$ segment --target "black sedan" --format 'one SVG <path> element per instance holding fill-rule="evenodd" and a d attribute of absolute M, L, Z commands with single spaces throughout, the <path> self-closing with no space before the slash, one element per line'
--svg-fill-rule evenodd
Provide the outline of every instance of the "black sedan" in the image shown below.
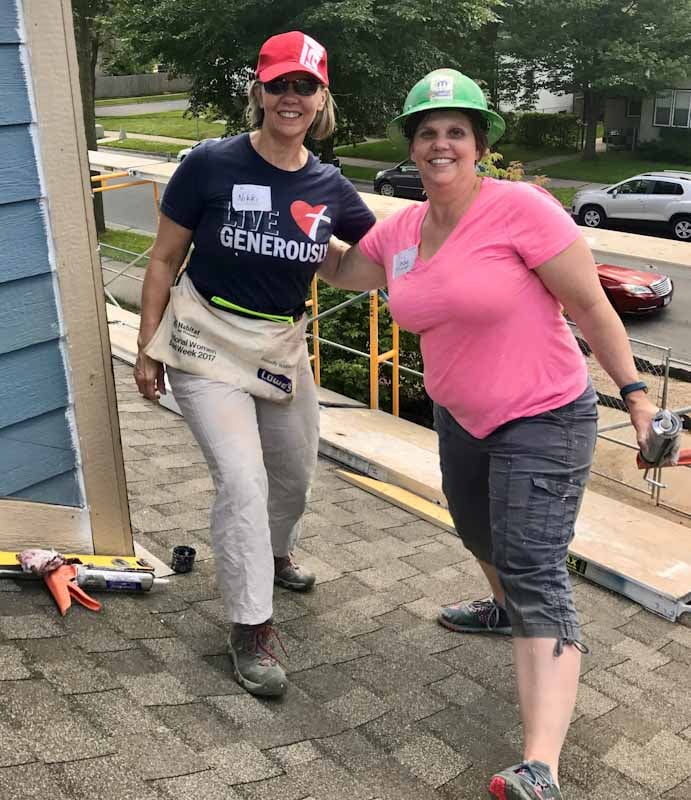
<path fill-rule="evenodd" d="M 425 196 L 418 168 L 412 160 L 406 160 L 391 168 L 378 172 L 374 179 L 374 192 L 386 196 L 406 197 L 418 200 L 424 200 Z"/>

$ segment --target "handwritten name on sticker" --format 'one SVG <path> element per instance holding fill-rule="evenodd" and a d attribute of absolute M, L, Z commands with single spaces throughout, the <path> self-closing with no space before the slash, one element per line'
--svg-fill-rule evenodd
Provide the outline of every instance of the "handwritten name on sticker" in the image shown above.
<path fill-rule="evenodd" d="M 232 206 L 235 211 L 271 211 L 271 187 L 267 186 L 247 184 L 234 184 L 232 192 Z"/>
<path fill-rule="evenodd" d="M 393 262 L 393 280 L 409 272 L 413 269 L 418 253 L 417 246 L 414 245 L 394 255 Z"/>

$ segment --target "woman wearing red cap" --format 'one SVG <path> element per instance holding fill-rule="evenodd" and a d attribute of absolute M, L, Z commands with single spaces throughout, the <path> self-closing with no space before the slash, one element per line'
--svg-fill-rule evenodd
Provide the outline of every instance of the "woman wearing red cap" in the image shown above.
<path fill-rule="evenodd" d="M 391 314 L 401 326 L 420 334 L 426 388 L 434 403 L 435 428 L 438 434 L 443 488 L 458 535 L 477 560 L 492 590 L 491 597 L 444 606 L 439 613 L 440 624 L 462 633 L 511 635 L 524 737 L 524 761 L 494 774 L 488 789 L 497 800 L 562 800 L 558 777 L 559 756 L 574 708 L 583 645 L 566 565 L 568 549 L 592 460 L 597 424 L 597 398 L 588 377 L 587 366 L 562 314 L 562 303 L 578 325 L 604 369 L 618 385 L 640 442 L 648 437 L 656 408 L 645 396 L 623 326 L 600 287 L 590 250 L 573 221 L 546 191 L 530 185 L 479 177 L 476 164 L 504 131 L 504 120 L 489 108 L 480 86 L 458 71 L 442 69 L 430 73 L 410 90 L 402 112 L 388 129 L 392 138 L 404 138 L 420 171 L 429 202 L 410 205 L 375 227 L 340 259 L 335 246 L 321 276 L 338 286 L 362 291 L 388 284 Z"/>
<path fill-rule="evenodd" d="M 165 391 L 164 364 L 176 399 L 207 460 L 216 491 L 210 524 L 219 585 L 231 627 L 229 650 L 236 679 L 248 692 L 267 696 L 283 694 L 287 677 L 272 653 L 272 605 L 273 583 L 298 591 L 311 589 L 316 577 L 292 560 L 317 458 L 320 414 L 305 341 L 305 299 L 313 276 L 326 256 L 331 235 L 358 242 L 375 220 L 350 183 L 333 166 L 321 164 L 303 145 L 306 134 L 320 140 L 333 134 L 335 121 L 324 46 L 300 31 L 272 36 L 261 48 L 254 82 L 250 84 L 248 114 L 254 132 L 195 146 L 173 175 L 162 201 L 159 228 L 143 289 L 139 352 L 134 375 L 141 393 L 152 400 Z M 171 287 L 192 242 L 194 246 L 186 271 Z"/>

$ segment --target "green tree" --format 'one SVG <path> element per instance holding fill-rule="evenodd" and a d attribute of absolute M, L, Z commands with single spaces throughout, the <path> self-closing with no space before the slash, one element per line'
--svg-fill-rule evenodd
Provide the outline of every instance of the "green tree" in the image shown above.
<path fill-rule="evenodd" d="M 503 13 L 504 20 L 499 41 L 500 50 L 508 57 L 519 84 L 565 93 L 582 93 L 587 131 L 583 158 L 594 158 L 597 114 L 607 94 L 642 96 L 691 75 L 691 0 L 510 0 Z"/>
<path fill-rule="evenodd" d="M 102 30 L 104 18 L 114 4 L 111 0 L 72 0 L 73 19 L 83 113 L 83 121 L 88 150 L 97 150 L 95 122 L 95 75 L 99 49 L 102 39 Z M 105 231 L 105 222 L 103 210 L 102 196 L 98 193 L 94 198 L 94 211 L 97 229 L 100 233 Z"/>
<path fill-rule="evenodd" d="M 159 59 L 193 80 L 192 111 L 211 105 L 221 110 L 230 123 L 231 130 L 240 123 L 246 83 L 253 70 L 261 43 L 272 34 L 295 29 L 304 30 L 327 46 L 333 93 L 339 108 L 339 140 L 354 140 L 366 134 L 383 130 L 386 121 L 399 109 L 411 83 L 432 69 L 447 66 L 474 74 L 476 63 L 469 63 L 470 43 L 478 30 L 495 20 L 494 10 L 502 0 L 280 0 L 145 0 L 125 0 L 118 28 L 146 58 Z"/>

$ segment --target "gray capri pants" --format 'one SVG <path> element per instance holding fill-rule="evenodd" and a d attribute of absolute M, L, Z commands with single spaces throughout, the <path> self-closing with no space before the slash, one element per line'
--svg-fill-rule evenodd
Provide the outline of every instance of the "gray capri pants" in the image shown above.
<path fill-rule="evenodd" d="M 483 439 L 477 439 L 462 428 L 445 408 L 435 405 L 434 416 L 439 442 L 443 489 L 458 535 L 476 558 L 495 566 L 506 595 L 506 605 L 515 637 L 556 638 L 555 654 L 559 654 L 565 643 L 580 643 L 579 626 L 566 565 L 568 546 L 574 535 L 574 527 L 592 462 L 597 430 L 597 398 L 590 381 L 583 394 L 568 405 L 530 417 L 520 418 L 504 424 Z"/>

